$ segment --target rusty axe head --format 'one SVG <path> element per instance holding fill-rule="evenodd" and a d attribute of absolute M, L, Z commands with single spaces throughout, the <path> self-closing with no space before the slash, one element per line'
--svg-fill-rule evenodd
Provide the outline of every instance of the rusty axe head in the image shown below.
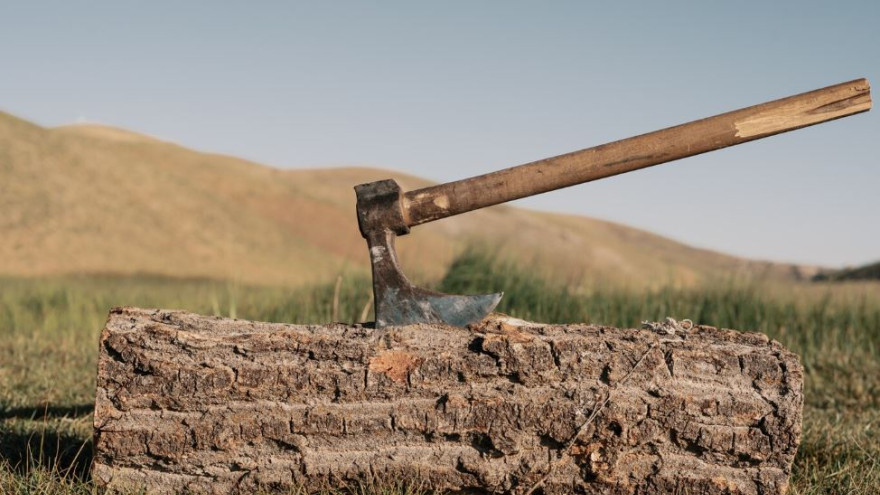
<path fill-rule="evenodd" d="M 376 327 L 422 323 L 444 323 L 456 326 L 463 326 L 481 319 L 494 309 L 502 297 L 501 293 L 482 295 L 449 295 L 414 286 L 403 274 L 396 255 L 394 240 L 397 236 L 409 233 L 408 215 L 402 204 L 402 190 L 394 180 L 383 180 L 356 186 L 358 223 L 360 230 L 368 245 L 372 270 L 376 320 Z"/>

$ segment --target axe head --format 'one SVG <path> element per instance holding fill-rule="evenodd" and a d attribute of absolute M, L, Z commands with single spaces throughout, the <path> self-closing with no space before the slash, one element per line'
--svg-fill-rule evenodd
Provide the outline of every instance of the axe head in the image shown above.
<path fill-rule="evenodd" d="M 420 323 L 443 323 L 455 326 L 463 326 L 481 319 L 494 309 L 502 297 L 501 293 L 482 295 L 450 295 L 432 291 L 415 286 L 407 280 L 400 267 L 394 245 L 395 236 L 409 234 L 406 211 L 402 203 L 402 191 L 398 184 L 391 179 L 356 186 L 358 223 L 360 230 L 368 245 L 371 263 L 377 328 Z"/>

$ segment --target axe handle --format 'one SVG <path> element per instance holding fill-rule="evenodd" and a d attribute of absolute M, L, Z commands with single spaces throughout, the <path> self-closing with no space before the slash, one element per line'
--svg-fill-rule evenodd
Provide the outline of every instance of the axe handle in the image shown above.
<path fill-rule="evenodd" d="M 870 86 L 867 80 L 863 78 L 777 100 L 598 146 L 553 157 L 479 176 L 407 192 L 403 196 L 403 217 L 409 227 L 485 207 L 659 164 L 867 111 L 871 108 Z"/>

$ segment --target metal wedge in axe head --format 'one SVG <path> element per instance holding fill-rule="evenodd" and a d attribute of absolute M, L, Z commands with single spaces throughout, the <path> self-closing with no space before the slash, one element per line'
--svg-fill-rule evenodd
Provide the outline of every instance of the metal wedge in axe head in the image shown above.
<path fill-rule="evenodd" d="M 454 182 L 403 192 L 396 182 L 389 179 L 356 186 L 358 219 L 360 230 L 368 245 L 372 267 L 376 320 L 376 327 L 422 323 L 441 323 L 462 326 L 481 319 L 495 308 L 502 294 L 468 296 L 443 294 L 416 287 L 407 280 L 398 263 L 394 245 L 395 236 L 408 234 L 411 227 L 478 209 L 691 156 L 867 111 L 871 108 L 870 86 L 866 78 L 847 82 L 602 145 Z"/>

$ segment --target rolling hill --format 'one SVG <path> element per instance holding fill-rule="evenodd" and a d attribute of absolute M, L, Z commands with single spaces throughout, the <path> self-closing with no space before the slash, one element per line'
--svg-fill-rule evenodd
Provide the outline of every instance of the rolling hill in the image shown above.
<path fill-rule="evenodd" d="M 822 271 L 813 276 L 813 280 L 818 282 L 827 281 L 832 281 L 836 282 L 843 281 L 872 280 L 880 280 L 880 262 L 876 262 L 860 266 L 844 268 L 839 270 L 827 271 Z"/>
<path fill-rule="evenodd" d="M 366 275 L 369 269 L 366 246 L 358 233 L 354 211 L 353 185 L 394 176 L 407 190 L 430 184 L 422 179 L 384 170 L 357 168 L 295 170 L 279 169 L 228 156 L 200 152 L 129 131 L 97 125 L 80 125 L 46 128 L 0 112 L 0 275 L 28 277 L 79 274 L 151 274 L 164 276 L 231 279 L 250 284 L 297 285 L 331 280 L 341 273 Z M 398 241 L 400 256 L 411 277 L 417 281 L 432 280 L 442 275 L 455 255 L 470 244 L 480 244 L 575 283 L 609 283 L 646 287 L 670 283 L 689 285 L 716 278 L 760 276 L 783 280 L 813 275 L 800 267 L 751 261 L 687 246 L 656 235 L 600 220 L 500 206 L 423 226 Z"/>

